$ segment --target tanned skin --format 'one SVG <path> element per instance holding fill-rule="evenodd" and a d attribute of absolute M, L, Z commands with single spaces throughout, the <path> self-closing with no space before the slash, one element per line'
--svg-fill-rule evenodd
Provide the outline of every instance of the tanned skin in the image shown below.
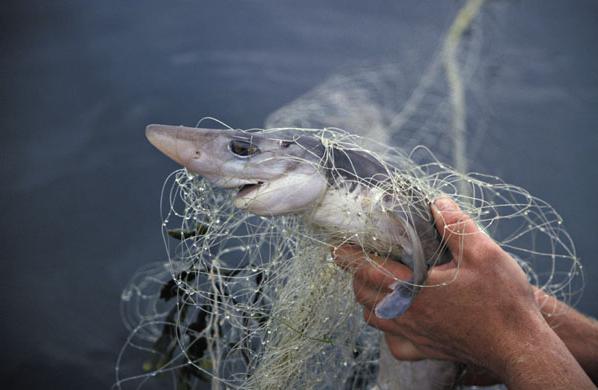
<path fill-rule="evenodd" d="M 432 358 L 462 362 L 472 368 L 468 380 L 481 384 L 496 382 L 504 383 L 511 389 L 595 389 L 590 376 L 596 381 L 598 361 L 598 326 L 592 321 L 532 287 L 518 264 L 489 237 L 481 232 L 471 218 L 460 210 L 448 197 L 436 200 L 432 208 L 437 227 L 455 258 L 449 263 L 429 269 L 427 285 L 447 284 L 434 288 L 424 288 L 407 312 L 398 318 L 387 320 L 376 318 L 373 307 L 391 290 L 387 287 L 395 281 L 391 274 L 405 281 L 410 277 L 410 270 L 397 262 L 370 256 L 377 264 L 364 260 L 362 249 L 349 246 L 340 247 L 334 253 L 338 264 L 354 273 L 353 284 L 356 300 L 364 306 L 364 316 L 368 323 L 384 332 L 391 352 L 398 360 L 416 360 Z M 555 311 L 561 315 L 547 316 Z"/>

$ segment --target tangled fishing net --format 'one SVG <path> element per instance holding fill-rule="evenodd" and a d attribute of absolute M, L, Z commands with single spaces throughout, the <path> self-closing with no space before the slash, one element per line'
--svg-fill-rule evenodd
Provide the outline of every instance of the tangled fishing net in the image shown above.
<path fill-rule="evenodd" d="M 122 296 L 124 321 L 131 333 L 118 357 L 115 388 L 141 388 L 157 377 L 171 381 L 174 389 L 226 388 L 273 389 L 319 388 L 369 389 L 376 381 L 380 363 L 379 332 L 365 324 L 360 307 L 354 300 L 350 274 L 334 265 L 330 251 L 336 246 L 298 216 L 258 217 L 233 207 L 233 192 L 218 189 L 183 169 L 172 173 L 165 182 L 162 196 L 163 232 L 169 261 L 150 265 L 136 273 Z M 468 172 L 464 133 L 468 132 L 469 152 L 485 138 L 482 124 L 475 133 L 465 129 L 475 105 L 466 111 L 465 95 L 472 92 L 469 82 L 474 76 L 481 48 L 480 29 L 472 29 L 483 1 L 470 0 L 460 9 L 438 53 L 409 95 L 397 95 L 406 88 L 392 88 L 405 74 L 393 65 L 371 68 L 354 75 L 340 75 L 272 114 L 258 133 L 272 135 L 289 131 L 319 138 L 326 147 L 361 151 L 378 160 L 391 175 L 389 193 L 404 194 L 414 188 L 428 201 L 442 194 L 450 196 L 495 240 L 519 262 L 533 284 L 567 302 L 572 301 L 583 286 L 581 267 L 571 240 L 563 226 L 562 219 L 550 205 L 521 188 L 504 183 L 498 177 Z M 123 363 L 139 355 L 139 350 L 145 361 L 142 368 Z M 362 135 L 356 135 L 326 126 L 340 126 Z M 471 32 L 465 43 L 460 39 L 467 29 Z M 355 210 L 337 210 L 350 216 Z M 386 145 L 401 144 L 401 150 Z M 443 284 L 423 288 L 444 288 Z"/>
<path fill-rule="evenodd" d="M 203 381 L 222 388 L 368 388 L 375 380 L 379 350 L 377 331 L 367 327 L 353 298 L 350 275 L 334 265 L 331 256 L 332 246 L 298 216 L 259 217 L 234 208 L 231 192 L 214 188 L 201 178 L 179 169 L 166 182 L 163 197 L 165 242 L 170 261 L 139 272 L 123 295 L 126 321 L 133 332 L 127 346 L 148 349 L 153 355 L 145 367 L 150 372 L 118 380 L 119 387 L 135 379 L 144 380 L 156 374 L 172 373 L 180 388 L 193 388 Z M 464 175 L 433 159 L 427 164 L 412 164 L 410 158 L 390 147 L 382 154 L 373 154 L 397 180 L 391 190 L 398 193 L 410 190 L 399 183 L 407 183 L 424 192 L 429 200 L 443 193 L 456 200 L 477 222 L 482 229 L 489 234 L 520 263 L 532 283 L 561 299 L 568 300 L 572 295 L 573 278 L 581 273 L 571 240 L 562 226 L 562 219 L 549 205 L 520 188 L 503 183 L 499 178 L 476 174 Z M 329 147 L 364 151 L 362 138 L 337 130 L 328 129 L 321 131 L 293 129 L 317 137 Z M 352 214 L 356 210 L 338 209 L 338 213 Z M 281 130 L 271 129 L 260 132 L 271 135 Z"/>

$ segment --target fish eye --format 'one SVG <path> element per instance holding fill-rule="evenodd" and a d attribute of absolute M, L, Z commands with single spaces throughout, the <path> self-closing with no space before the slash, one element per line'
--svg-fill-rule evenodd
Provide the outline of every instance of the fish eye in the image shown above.
<path fill-rule="evenodd" d="M 229 150 L 237 156 L 242 157 L 248 157 L 253 155 L 259 152 L 259 149 L 253 144 L 249 142 L 240 140 L 232 140 L 229 144 Z"/>

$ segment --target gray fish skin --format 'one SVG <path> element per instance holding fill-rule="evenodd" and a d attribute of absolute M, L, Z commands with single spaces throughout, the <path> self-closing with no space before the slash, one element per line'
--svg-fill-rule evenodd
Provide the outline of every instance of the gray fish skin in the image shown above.
<path fill-rule="evenodd" d="M 376 306 L 376 315 L 381 318 L 395 318 L 406 311 L 426 279 L 429 266 L 449 262 L 452 256 L 443 246 L 434 225 L 429 203 L 424 193 L 405 179 L 405 190 L 397 193 L 390 190 L 389 179 L 392 174 L 375 158 L 366 152 L 324 146 L 318 137 L 298 132 L 273 133 L 269 134 L 228 129 L 206 129 L 164 125 L 149 125 L 146 129 L 146 136 L 151 143 L 169 157 L 192 172 L 199 174 L 218 187 L 239 190 L 234 199 L 235 206 L 255 214 L 265 216 L 300 214 L 308 222 L 327 234 L 330 244 L 355 243 L 366 249 L 402 262 L 412 269 L 413 277 L 407 283 L 400 281 L 393 285 L 393 291 Z"/>

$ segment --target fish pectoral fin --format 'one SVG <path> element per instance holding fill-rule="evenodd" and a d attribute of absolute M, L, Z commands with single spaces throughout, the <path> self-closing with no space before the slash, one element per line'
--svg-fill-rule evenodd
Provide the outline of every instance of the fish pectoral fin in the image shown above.
<path fill-rule="evenodd" d="M 375 307 L 375 315 L 379 318 L 386 319 L 390 319 L 398 317 L 405 313 L 405 312 L 410 306 L 417 292 L 418 288 L 412 285 L 413 280 L 409 280 L 409 282 L 397 281 L 393 286 L 393 291 L 384 297 Z"/>

